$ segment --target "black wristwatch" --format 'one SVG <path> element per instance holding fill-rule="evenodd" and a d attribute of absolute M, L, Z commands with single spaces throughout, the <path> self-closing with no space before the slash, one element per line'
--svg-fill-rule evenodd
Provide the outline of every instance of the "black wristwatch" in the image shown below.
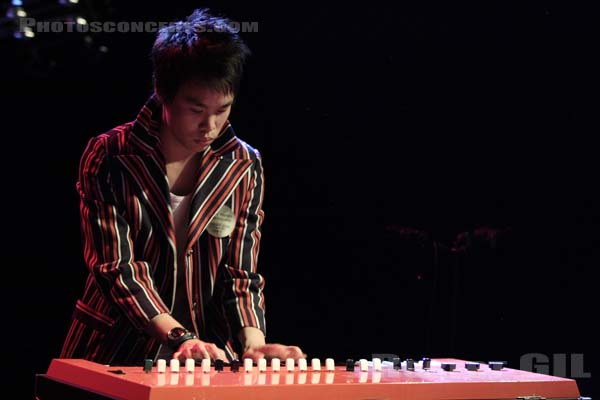
<path fill-rule="evenodd" d="M 175 327 L 168 332 L 167 337 L 167 344 L 174 352 L 178 350 L 181 344 L 186 341 L 192 339 L 198 339 L 195 333 L 186 329 L 182 327 Z"/>

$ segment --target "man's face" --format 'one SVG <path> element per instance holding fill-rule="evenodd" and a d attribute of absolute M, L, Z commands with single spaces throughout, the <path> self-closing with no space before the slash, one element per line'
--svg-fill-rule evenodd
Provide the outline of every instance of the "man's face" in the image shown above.
<path fill-rule="evenodd" d="M 168 136 L 166 143 L 177 148 L 176 150 L 192 153 L 200 152 L 207 148 L 219 135 L 230 114 L 234 98 L 233 94 L 225 94 L 215 91 L 195 82 L 188 82 L 180 87 L 172 102 L 163 104 L 163 125 L 164 131 Z"/>

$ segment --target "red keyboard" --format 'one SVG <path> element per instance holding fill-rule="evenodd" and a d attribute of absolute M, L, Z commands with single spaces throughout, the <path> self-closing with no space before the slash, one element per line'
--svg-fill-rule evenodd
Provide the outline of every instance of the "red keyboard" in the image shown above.
<path fill-rule="evenodd" d="M 388 399 L 411 400 L 512 399 L 522 398 L 577 399 L 581 397 L 575 380 L 507 368 L 493 369 L 485 363 L 476 370 L 467 370 L 464 360 L 450 359 L 432 359 L 430 368 L 425 370 L 419 362 L 415 366 L 414 371 L 385 365 L 379 370 L 374 370 L 371 363 L 366 370 L 348 371 L 346 366 L 336 366 L 334 371 L 315 371 L 309 366 L 307 371 L 294 370 L 289 372 L 283 367 L 276 373 L 269 366 L 265 372 L 261 372 L 255 367 L 249 372 L 244 371 L 243 364 L 237 373 L 226 367 L 221 371 L 215 371 L 214 366 L 207 373 L 198 368 L 189 373 L 182 364 L 179 372 L 171 372 L 169 367 L 159 374 L 155 365 L 149 372 L 142 367 L 124 367 L 103 365 L 79 359 L 53 359 L 46 374 L 39 374 L 36 378 L 36 395 L 39 400 L 62 400 L 70 398 L 140 400 L 228 400 L 232 399 L 281 400 L 309 400 L 324 399 L 329 400 Z M 455 369 L 443 368 L 447 363 L 454 364 Z"/>

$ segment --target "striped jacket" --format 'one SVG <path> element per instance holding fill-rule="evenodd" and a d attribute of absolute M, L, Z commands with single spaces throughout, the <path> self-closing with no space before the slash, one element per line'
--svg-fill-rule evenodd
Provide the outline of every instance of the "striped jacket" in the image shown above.
<path fill-rule="evenodd" d="M 147 358 L 155 358 L 160 342 L 143 333 L 148 321 L 160 313 L 170 312 L 174 303 L 176 268 L 176 241 L 164 158 L 158 148 L 161 107 L 154 96 L 149 99 L 135 120 L 91 139 L 82 155 L 77 186 L 80 197 L 80 210 L 84 257 L 89 273 L 82 296 L 77 302 L 61 353 L 60 358 L 83 358 L 105 364 L 122 365 L 139 365 Z M 195 330 L 203 340 L 213 342 L 226 351 L 230 359 L 237 358 L 240 350 L 236 338 L 241 327 L 250 326 L 265 331 L 263 277 L 257 273 L 257 260 L 261 235 L 263 188 L 263 172 L 259 153 L 236 136 L 229 124 L 202 157 L 199 176 L 193 191 L 184 267 L 188 302 Z M 206 229 L 223 205 L 233 210 L 235 225 L 229 237 L 213 237 Z"/>

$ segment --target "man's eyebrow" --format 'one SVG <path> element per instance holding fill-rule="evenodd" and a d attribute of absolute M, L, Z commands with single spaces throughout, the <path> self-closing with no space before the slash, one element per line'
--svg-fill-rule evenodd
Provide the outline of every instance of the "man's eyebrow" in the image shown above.
<path fill-rule="evenodd" d="M 192 103 L 197 106 L 202 107 L 206 107 L 206 105 L 202 103 L 199 99 L 192 97 L 186 96 L 185 99 L 187 102 Z M 219 108 L 226 108 L 232 105 L 233 104 L 233 100 L 231 100 L 226 103 L 221 105 Z"/>

